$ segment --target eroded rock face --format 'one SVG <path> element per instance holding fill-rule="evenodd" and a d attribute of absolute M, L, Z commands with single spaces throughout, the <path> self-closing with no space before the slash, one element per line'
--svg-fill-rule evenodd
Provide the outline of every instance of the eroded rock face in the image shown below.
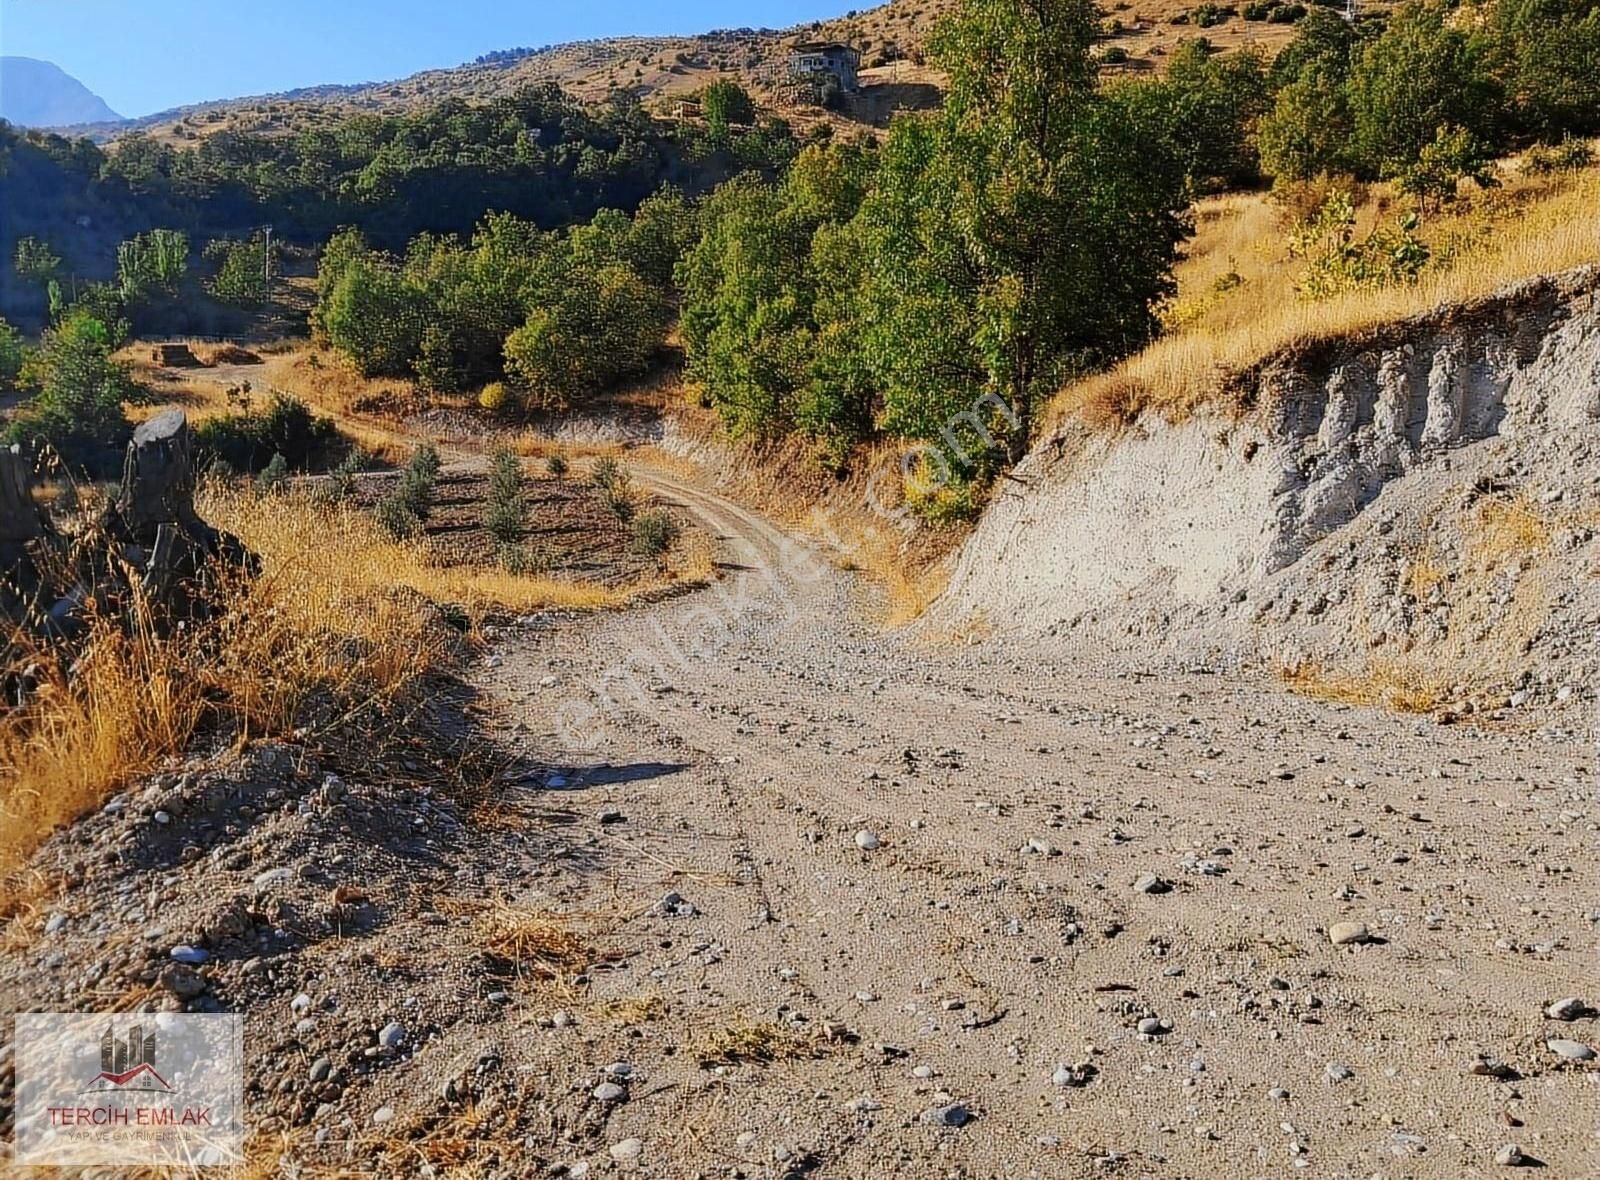
<path fill-rule="evenodd" d="M 1530 562 L 1564 560 L 1588 543 L 1585 505 L 1600 509 L 1594 478 L 1600 403 L 1600 267 L 1526 281 L 1473 304 L 1450 306 L 1354 337 L 1274 354 L 1232 380 L 1239 402 L 1258 407 L 1245 417 L 1199 416 L 1174 426 L 1151 413 L 1120 436 L 1091 435 L 1075 424 L 1040 442 L 1015 473 L 1029 490 L 995 498 L 959 561 L 948 592 L 934 613 L 935 625 L 980 615 L 1000 629 L 1100 637 L 1112 645 L 1185 660 L 1244 662 L 1309 650 L 1355 659 L 1367 651 L 1441 643 L 1482 644 L 1525 605 Z M 1533 505 L 1543 536 L 1517 570 L 1476 560 L 1484 498 Z M 1503 649 L 1538 641 L 1530 615 Z M 1583 611 L 1558 589 L 1540 609 Z M 1438 566 L 1438 576 L 1414 577 L 1423 562 Z"/>

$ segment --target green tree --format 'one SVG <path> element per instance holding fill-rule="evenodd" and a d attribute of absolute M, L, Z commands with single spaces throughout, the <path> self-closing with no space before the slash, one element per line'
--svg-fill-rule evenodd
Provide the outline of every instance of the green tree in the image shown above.
<path fill-rule="evenodd" d="M 48 243 L 37 237 L 25 236 L 17 240 L 14 257 L 15 270 L 24 281 L 44 286 L 57 276 L 61 260 L 50 248 Z"/>
<path fill-rule="evenodd" d="M 1270 98 L 1265 65 L 1259 53 L 1249 50 L 1223 55 L 1215 54 L 1199 40 L 1184 40 L 1169 58 L 1166 77 L 1159 83 L 1143 83 L 1165 99 L 1169 133 L 1194 190 L 1205 192 L 1248 185 L 1258 174 L 1258 160 L 1252 131 L 1269 106 Z"/>
<path fill-rule="evenodd" d="M 1588 136 L 1600 132 L 1600 4 L 1593 0 L 1496 0 L 1488 5 L 1481 37 L 1488 59 L 1510 102 L 1511 116 L 1519 128 L 1553 143 L 1565 132 Z"/>
<path fill-rule="evenodd" d="M 74 311 L 45 333 L 40 348 L 28 357 L 21 380 L 38 391 L 11 423 L 7 433 L 13 441 L 49 443 L 73 463 L 104 463 L 108 451 L 120 445 L 128 429 L 121 403 L 135 392 L 126 368 L 112 357 L 115 345 L 107 326 L 84 311 Z"/>
<path fill-rule="evenodd" d="M 351 359 L 364 374 L 371 376 L 403 376 L 409 374 L 422 342 L 427 308 L 424 296 L 407 282 L 395 266 L 372 256 L 355 259 L 344 268 L 321 308 L 319 318 L 331 344 Z"/>
<path fill-rule="evenodd" d="M 180 231 L 171 229 L 156 229 L 123 241 L 118 248 L 118 282 L 124 300 L 139 300 L 158 292 L 169 296 L 176 293 L 186 271 L 189 246 L 187 236 Z"/>
<path fill-rule="evenodd" d="M 1024 454 L 1036 403 L 1074 368 L 1106 361 L 1144 343 L 1156 328 L 1150 305 L 1171 290 L 1170 270 L 1177 245 L 1186 232 L 1184 172 L 1168 149 L 1163 130 L 1139 124 L 1117 100 L 1096 94 L 1091 49 L 1097 21 L 1087 0 L 968 0 L 938 28 L 929 48 L 950 79 L 945 109 L 938 115 L 898 119 L 883 150 L 877 185 L 861 209 L 871 260 L 867 344 L 881 359 L 885 427 L 935 443 L 958 473 L 983 476 L 993 463 L 988 443 L 998 435 L 1013 462 Z"/>
<path fill-rule="evenodd" d="M 708 128 L 714 134 L 724 134 L 730 125 L 749 125 L 755 122 L 756 110 L 754 102 L 748 92 L 736 82 L 726 79 L 719 79 L 706 87 L 701 96 L 701 110 Z"/>
<path fill-rule="evenodd" d="M 256 234 L 246 239 L 214 239 L 205 246 L 204 257 L 216 263 L 216 271 L 208 284 L 209 292 L 221 302 L 248 308 L 264 304 L 269 298 L 268 270 L 272 252 L 264 235 Z"/>
<path fill-rule="evenodd" d="M 1410 0 L 1394 11 L 1382 35 L 1359 51 L 1348 82 L 1352 124 L 1351 150 L 1354 163 L 1369 175 L 1394 175 L 1414 162 L 1442 125 L 1462 128 L 1488 145 L 1499 144 L 1502 98 L 1499 86 L 1491 76 L 1480 45 L 1448 20 L 1449 11 L 1443 4 Z"/>
<path fill-rule="evenodd" d="M 0 393 L 7 394 L 14 393 L 29 351 L 21 331 L 0 318 Z"/>
<path fill-rule="evenodd" d="M 1271 110 L 1258 126 L 1257 143 L 1263 170 L 1277 179 L 1307 180 L 1321 174 L 1342 172 L 1348 168 L 1351 121 L 1345 81 L 1327 62 L 1315 61 L 1307 65 L 1296 78 L 1277 92 Z"/>
<path fill-rule="evenodd" d="M 1399 172 L 1397 187 L 1402 191 L 1417 198 L 1425 211 L 1455 201 L 1460 181 L 1470 179 L 1482 187 L 1492 187 L 1498 183 L 1492 171 L 1492 156 L 1482 143 L 1462 128 L 1440 127 L 1434 140 L 1423 147 L 1416 162 Z"/>

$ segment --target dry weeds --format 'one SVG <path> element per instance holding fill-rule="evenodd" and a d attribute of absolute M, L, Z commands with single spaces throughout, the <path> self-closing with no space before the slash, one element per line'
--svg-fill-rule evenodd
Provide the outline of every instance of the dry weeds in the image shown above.
<path fill-rule="evenodd" d="M 1375 660 L 1362 672 L 1343 672 L 1307 662 L 1280 667 L 1278 677 L 1293 691 L 1312 698 L 1354 705 L 1379 706 L 1395 711 L 1420 714 L 1433 712 L 1448 699 L 1451 684 L 1435 672 L 1421 667 L 1395 661 Z"/>
<path fill-rule="evenodd" d="M 794 1031 L 774 1022 L 756 1022 L 738 1020 L 722 1028 L 709 1031 L 689 1045 L 691 1055 L 703 1068 L 815 1058 L 825 1056 L 829 1051 L 828 1042 L 815 1033 Z"/>
<path fill-rule="evenodd" d="M 1229 379 L 1277 350 L 1344 338 L 1446 304 L 1479 298 L 1520 279 L 1567 270 L 1600 259 L 1600 170 L 1592 169 L 1575 177 L 1523 177 L 1510 162 L 1502 165 L 1503 188 L 1475 196 L 1456 210 L 1430 219 L 1423 232 L 1438 260 L 1415 285 L 1360 291 L 1311 303 L 1296 296 L 1300 265 L 1289 258 L 1277 208 L 1266 194 L 1232 194 L 1202 201 L 1197 207 L 1197 232 L 1177 270 L 1180 294 L 1165 316 L 1171 332 L 1106 373 L 1071 384 L 1057 395 L 1044 416 L 1047 430 L 1073 417 L 1098 430 L 1119 428 L 1148 407 L 1178 422 L 1205 405 L 1218 405 Z M 1358 214 L 1358 233 L 1395 210 L 1395 198 L 1386 186 L 1375 186 Z"/>

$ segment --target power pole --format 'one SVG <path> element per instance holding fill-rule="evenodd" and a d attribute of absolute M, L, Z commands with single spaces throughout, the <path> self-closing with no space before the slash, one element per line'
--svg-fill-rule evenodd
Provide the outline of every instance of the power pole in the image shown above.
<path fill-rule="evenodd" d="M 264 227 L 264 286 L 265 300 L 270 302 L 271 278 L 271 242 L 272 226 L 268 223 Z"/>

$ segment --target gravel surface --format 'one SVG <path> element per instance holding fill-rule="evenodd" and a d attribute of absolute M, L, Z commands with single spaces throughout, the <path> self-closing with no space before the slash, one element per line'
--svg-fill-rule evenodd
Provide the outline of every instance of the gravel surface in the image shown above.
<path fill-rule="evenodd" d="M 1543 1163 L 1557 1177 L 1600 1173 L 1594 750 L 1559 733 L 1492 733 L 1305 701 L 1250 679 L 1139 674 L 1083 647 L 999 639 L 972 647 L 880 631 L 871 590 L 748 511 L 640 468 L 639 479 L 718 538 L 723 576 L 713 588 L 630 612 L 572 620 L 538 616 L 495 631 L 471 675 L 504 764 L 487 799 L 449 794 L 449 759 L 398 746 L 367 764 L 339 762 L 303 746 L 266 744 L 228 765 L 195 764 L 137 787 L 45 846 L 36 863 L 68 884 L 0 958 L 0 991 L 9 1009 L 156 1005 L 244 1010 L 251 1036 L 249 1102 L 261 1157 L 388 1176 L 1029 1177 L 1472 1176 Z M 496 952 L 497 905 L 552 912 L 582 946 L 547 971 Z"/>

